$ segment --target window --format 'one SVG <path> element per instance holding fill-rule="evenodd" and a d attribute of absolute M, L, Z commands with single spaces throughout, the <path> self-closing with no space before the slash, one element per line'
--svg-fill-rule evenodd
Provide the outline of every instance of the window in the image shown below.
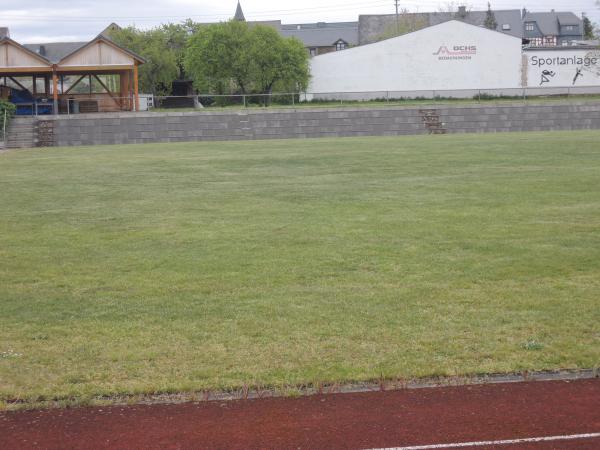
<path fill-rule="evenodd" d="M 565 31 L 574 31 L 576 27 L 573 25 L 568 25 L 564 27 L 565 29 Z"/>
<path fill-rule="evenodd" d="M 317 48 L 310 48 L 310 56 L 317 56 Z"/>
<path fill-rule="evenodd" d="M 340 40 L 335 43 L 336 51 L 340 51 L 346 49 L 347 47 L 347 43 L 341 40 Z"/>
<path fill-rule="evenodd" d="M 507 31 L 511 30 L 511 28 L 510 24 L 503 24 L 502 26 L 502 30 Z"/>
<path fill-rule="evenodd" d="M 530 45 L 533 46 L 539 47 L 543 45 L 543 39 L 541 38 L 534 38 L 530 39 Z"/>
<path fill-rule="evenodd" d="M 526 31 L 535 31 L 535 26 L 533 22 L 527 22 L 525 26 Z"/>
<path fill-rule="evenodd" d="M 544 45 L 549 46 L 556 46 L 557 44 L 557 40 L 556 36 L 546 36 L 544 39 Z"/>

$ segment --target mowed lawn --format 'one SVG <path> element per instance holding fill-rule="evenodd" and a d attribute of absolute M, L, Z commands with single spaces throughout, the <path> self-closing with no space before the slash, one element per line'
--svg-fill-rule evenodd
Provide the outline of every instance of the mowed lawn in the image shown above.
<path fill-rule="evenodd" d="M 0 153 L 0 403 L 16 400 L 72 399 L 83 402 L 101 395 L 236 389 L 244 386 L 285 387 L 317 383 L 567 368 L 600 367 L 600 132 L 551 133 L 339 139 L 41 149 Z"/>

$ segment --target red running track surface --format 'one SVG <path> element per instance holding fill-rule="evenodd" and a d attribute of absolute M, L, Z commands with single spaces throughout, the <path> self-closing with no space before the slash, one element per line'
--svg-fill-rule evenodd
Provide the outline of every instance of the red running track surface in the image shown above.
<path fill-rule="evenodd" d="M 569 381 L 515 383 L 317 396 L 293 399 L 279 398 L 257 400 L 121 407 L 85 408 L 0 413 L 0 449 L 201 449 L 370 449 L 543 437 L 600 433 L 600 379 Z M 475 447 L 468 448 L 545 450 L 552 449 L 600 450 L 600 437 L 568 441 Z"/>

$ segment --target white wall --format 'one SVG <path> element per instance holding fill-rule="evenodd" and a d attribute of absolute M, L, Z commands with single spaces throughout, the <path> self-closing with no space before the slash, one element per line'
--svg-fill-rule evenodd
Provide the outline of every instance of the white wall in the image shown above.
<path fill-rule="evenodd" d="M 308 92 L 315 93 L 393 91 L 398 93 L 404 91 L 503 89 L 516 89 L 522 86 L 522 52 L 520 39 L 483 28 L 456 21 L 451 21 L 412 33 L 380 42 L 314 57 L 311 61 L 312 80 Z"/>
<path fill-rule="evenodd" d="M 569 87 L 600 86 L 600 50 L 575 50 L 564 49 L 560 50 L 528 50 L 524 52 L 526 59 L 526 66 L 524 70 L 527 75 L 527 86 L 532 87 L 542 87 L 546 88 L 559 87 Z M 580 75 L 576 76 L 579 70 Z"/>

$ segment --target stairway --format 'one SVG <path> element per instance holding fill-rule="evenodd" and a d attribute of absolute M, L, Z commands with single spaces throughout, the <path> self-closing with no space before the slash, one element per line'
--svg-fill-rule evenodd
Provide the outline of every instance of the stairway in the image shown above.
<path fill-rule="evenodd" d="M 436 109 L 423 109 L 418 111 L 424 124 L 426 129 L 429 131 L 429 134 L 446 134 L 447 130 L 441 120 L 439 113 Z"/>
<path fill-rule="evenodd" d="M 6 148 L 29 148 L 36 147 L 37 143 L 36 128 L 37 130 L 37 119 L 30 117 L 14 117 L 11 121 L 7 133 Z"/>

